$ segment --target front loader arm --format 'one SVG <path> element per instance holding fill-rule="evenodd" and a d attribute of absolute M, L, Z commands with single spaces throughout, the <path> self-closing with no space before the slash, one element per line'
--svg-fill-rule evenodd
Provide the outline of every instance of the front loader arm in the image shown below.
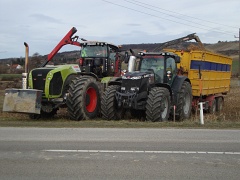
<path fill-rule="evenodd" d="M 76 40 L 78 40 L 78 36 L 72 37 L 77 31 L 77 30 L 74 26 L 65 36 L 57 45 L 51 52 L 48 56 L 47 59 L 47 61 L 42 64 L 41 67 L 44 67 L 48 62 L 52 60 L 52 59 L 63 46 L 69 44 L 77 46 L 80 46 L 81 48 L 81 43 Z"/>
<path fill-rule="evenodd" d="M 156 49 L 161 50 L 169 46 L 179 44 L 183 42 L 189 41 L 193 39 L 196 41 L 201 49 L 201 50 L 205 50 L 204 46 L 200 39 L 196 34 L 197 33 L 192 33 L 194 34 L 190 34 L 184 37 L 183 37 L 169 41 L 163 43 L 158 47 L 154 49 L 154 51 L 158 50 Z"/>

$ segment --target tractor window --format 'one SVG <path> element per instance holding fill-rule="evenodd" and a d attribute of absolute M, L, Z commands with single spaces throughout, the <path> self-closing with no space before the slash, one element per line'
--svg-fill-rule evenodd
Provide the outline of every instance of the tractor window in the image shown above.
<path fill-rule="evenodd" d="M 174 59 L 170 57 L 166 59 L 166 82 L 170 84 L 171 84 L 176 74 L 176 64 Z"/>
<path fill-rule="evenodd" d="M 116 57 L 116 52 L 110 52 L 109 58 L 112 60 L 115 60 L 116 59 L 115 55 Z"/>
<path fill-rule="evenodd" d="M 168 59 L 167 57 L 166 64 L 166 71 L 169 71 L 173 74 L 175 74 L 176 70 L 176 66 L 175 61 L 174 59 L 169 57 Z"/>
<path fill-rule="evenodd" d="M 96 57 L 99 58 L 103 57 L 101 58 L 107 57 L 107 46 L 84 46 L 83 48 L 82 46 L 81 53 L 81 57 L 88 58 L 92 58 Z"/>
<path fill-rule="evenodd" d="M 143 58 L 141 64 L 140 71 L 146 71 L 150 69 L 154 70 L 155 73 L 156 70 L 163 69 L 164 69 L 164 57 L 155 57 L 151 58 Z"/>
<path fill-rule="evenodd" d="M 142 59 L 142 61 L 140 67 L 140 71 L 146 71 L 153 70 L 154 74 L 155 74 L 156 82 L 162 83 L 163 82 L 164 72 L 164 57 L 162 56 L 158 57 L 146 58 Z"/>

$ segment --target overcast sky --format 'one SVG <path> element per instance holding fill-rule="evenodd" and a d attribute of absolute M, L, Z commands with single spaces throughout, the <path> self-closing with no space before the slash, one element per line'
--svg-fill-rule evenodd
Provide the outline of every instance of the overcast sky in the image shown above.
<path fill-rule="evenodd" d="M 89 40 L 97 40 L 110 42 L 117 45 L 125 44 L 146 43 L 160 43 L 187 35 L 191 33 L 196 33 L 204 43 L 215 43 L 219 41 L 235 41 L 234 35 L 238 36 L 240 25 L 240 0 L 141 0 L 0 0 L 0 59 L 14 57 L 24 57 L 25 55 L 23 42 L 27 42 L 30 47 L 30 56 L 36 52 L 42 55 L 48 54 L 72 27 L 76 27 L 78 32 L 75 34 Z M 80 49 L 77 47 L 71 47 L 67 45 L 59 52 Z"/>

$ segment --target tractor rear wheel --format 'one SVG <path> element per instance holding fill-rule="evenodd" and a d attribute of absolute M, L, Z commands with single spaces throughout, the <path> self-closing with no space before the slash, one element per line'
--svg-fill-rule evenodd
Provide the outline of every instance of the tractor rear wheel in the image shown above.
<path fill-rule="evenodd" d="M 99 88 L 98 83 L 94 78 L 90 77 L 86 77 L 82 76 L 84 77 L 78 77 L 76 78 L 70 83 L 66 102 L 68 111 L 69 114 L 71 119 L 76 120 L 90 119 L 94 118 L 98 115 L 100 108 L 100 92 L 101 90 Z"/>
<path fill-rule="evenodd" d="M 147 101 L 146 110 L 146 119 L 149 121 L 155 122 L 158 121 L 167 121 L 169 117 L 170 109 L 170 94 L 168 90 L 168 89 L 161 87 L 154 87 L 149 93 Z"/>
<path fill-rule="evenodd" d="M 108 86 L 103 94 L 101 102 L 101 108 L 102 118 L 108 120 L 118 120 L 122 118 L 123 116 L 123 109 L 118 107 L 118 104 L 115 96 L 116 92 L 120 87 L 121 86 L 115 85 L 111 85 L 113 86 Z"/>
<path fill-rule="evenodd" d="M 176 120 L 178 120 L 189 119 L 191 115 L 192 103 L 192 89 L 190 83 L 186 81 L 184 81 L 180 90 L 178 94 L 178 99 L 176 109 Z"/>

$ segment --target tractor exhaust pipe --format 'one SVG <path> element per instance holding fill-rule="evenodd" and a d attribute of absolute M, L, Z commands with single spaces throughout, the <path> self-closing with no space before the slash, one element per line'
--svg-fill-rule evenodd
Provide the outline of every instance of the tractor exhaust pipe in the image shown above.
<path fill-rule="evenodd" d="M 128 68 L 128 72 L 132 72 L 135 71 L 135 65 L 137 57 L 136 58 L 136 54 L 131 48 L 130 51 L 132 55 L 129 57 Z"/>
<path fill-rule="evenodd" d="M 29 47 L 27 43 L 25 42 L 24 41 L 25 49 L 25 70 L 23 74 L 22 72 L 22 89 L 27 89 L 27 78 L 29 69 L 28 65 L 29 57 Z"/>
<path fill-rule="evenodd" d="M 135 56 L 131 56 L 129 57 L 128 68 L 128 72 L 132 72 L 135 71 L 135 67 L 136 57 Z"/>

